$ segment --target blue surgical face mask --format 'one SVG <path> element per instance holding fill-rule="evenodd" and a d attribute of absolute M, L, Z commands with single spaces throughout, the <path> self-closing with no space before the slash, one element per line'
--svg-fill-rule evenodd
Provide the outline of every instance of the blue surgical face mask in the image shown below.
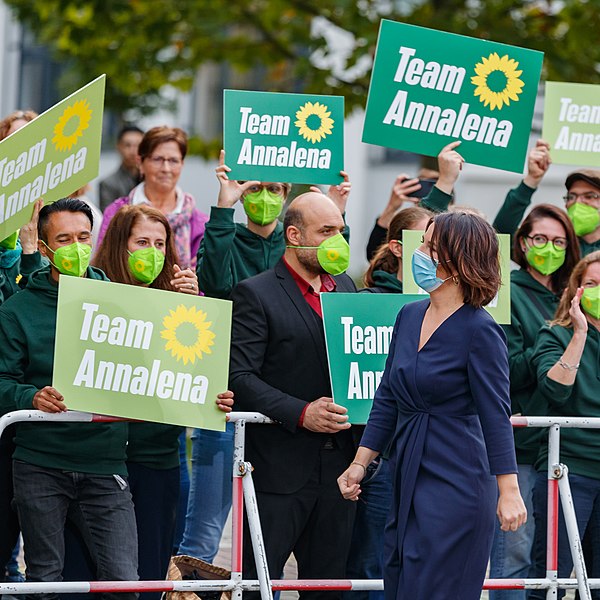
<path fill-rule="evenodd" d="M 416 284 L 425 291 L 429 293 L 437 289 L 446 281 L 451 278 L 443 279 L 437 277 L 437 272 L 438 262 L 430 256 L 418 249 L 416 249 L 412 257 L 412 273 Z"/>

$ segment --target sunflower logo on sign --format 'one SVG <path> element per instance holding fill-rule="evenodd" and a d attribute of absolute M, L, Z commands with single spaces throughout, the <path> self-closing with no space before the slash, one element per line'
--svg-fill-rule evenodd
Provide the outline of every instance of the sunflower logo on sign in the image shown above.
<path fill-rule="evenodd" d="M 489 106 L 490 110 L 502 109 L 504 105 L 508 106 L 511 100 L 515 102 L 519 100 L 518 95 L 522 93 L 524 83 L 519 78 L 523 71 L 518 69 L 519 63 L 507 55 L 500 57 L 495 51 L 474 66 L 476 75 L 471 78 L 471 83 L 476 86 L 474 93 L 485 106 Z"/>
<path fill-rule="evenodd" d="M 170 310 L 168 315 L 164 317 L 163 322 L 165 329 L 161 331 L 161 338 L 167 340 L 165 347 L 177 361 L 182 361 L 186 366 L 190 361 L 193 365 L 197 359 L 201 360 L 204 354 L 212 354 L 211 348 L 214 344 L 215 335 L 210 329 L 212 322 L 208 322 L 206 313 L 194 307 L 187 308 L 183 305 L 178 305 L 175 310 Z"/>
<path fill-rule="evenodd" d="M 92 114 L 89 104 L 86 100 L 80 100 L 71 105 L 67 106 L 54 128 L 52 141 L 57 151 L 63 152 L 69 150 L 76 144 L 83 133 L 89 126 Z"/>
<path fill-rule="evenodd" d="M 326 105 L 316 102 L 306 102 L 295 114 L 296 118 L 295 125 L 298 129 L 300 135 L 313 144 L 319 142 L 332 132 L 334 121 L 330 117 L 331 113 Z"/>

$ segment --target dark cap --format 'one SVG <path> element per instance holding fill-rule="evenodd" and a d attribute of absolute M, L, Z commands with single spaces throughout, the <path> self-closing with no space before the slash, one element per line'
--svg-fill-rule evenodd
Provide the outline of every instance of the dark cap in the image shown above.
<path fill-rule="evenodd" d="M 575 182 L 580 180 L 588 183 L 599 190 L 600 190 L 600 170 L 588 169 L 581 169 L 583 170 L 576 171 L 568 175 L 566 179 L 565 184 L 567 191 L 570 189 Z"/>

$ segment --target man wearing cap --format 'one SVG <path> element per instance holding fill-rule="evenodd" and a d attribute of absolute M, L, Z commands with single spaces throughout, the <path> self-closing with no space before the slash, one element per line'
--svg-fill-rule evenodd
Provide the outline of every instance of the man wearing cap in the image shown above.
<path fill-rule="evenodd" d="M 600 249 L 600 170 L 588 169 L 580 169 L 568 175 L 565 182 L 567 193 L 563 197 L 568 215 L 572 222 L 580 243 L 582 257 Z M 494 226 L 498 232 L 514 234 L 523 218 L 525 212 L 531 202 L 531 198 L 549 167 L 550 163 L 549 154 L 549 145 L 540 139 L 528 156 L 528 172 L 521 184 L 509 192 L 494 221 Z"/>
<path fill-rule="evenodd" d="M 309 192 L 298 197 L 289 206 L 284 220 L 285 254 L 274 268 L 240 283 L 233 292 L 233 313 L 230 382 L 239 410 L 258 411 L 278 422 L 273 425 L 248 425 L 246 432 L 246 456 L 254 468 L 253 474 L 269 569 L 272 577 L 278 577 L 292 551 L 297 561 L 299 577 L 303 579 L 343 578 L 351 538 L 354 507 L 346 505 L 335 487 L 344 460 L 352 460 L 354 444 L 345 408 L 333 402 L 326 352 L 320 300 L 320 292 L 355 292 L 355 285 L 344 272 L 348 266 L 349 248 L 341 234 L 345 225 L 338 207 L 324 194 Z M 245 530 L 244 579 L 257 579 L 247 526 Z M 330 592 L 302 592 L 306 597 L 336 600 L 340 593 Z M 245 595 L 257 598 L 257 592 Z"/>

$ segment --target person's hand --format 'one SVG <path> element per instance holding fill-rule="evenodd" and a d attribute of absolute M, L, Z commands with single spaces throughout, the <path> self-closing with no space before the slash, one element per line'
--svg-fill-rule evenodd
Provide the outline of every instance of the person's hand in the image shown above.
<path fill-rule="evenodd" d="M 529 187 L 534 189 L 537 188 L 548 169 L 551 163 L 550 152 L 550 146 L 548 142 L 540 139 L 536 143 L 535 147 L 529 152 L 527 159 L 527 174 L 522 181 Z"/>
<path fill-rule="evenodd" d="M 464 163 L 464 158 L 455 149 L 462 143 L 459 141 L 454 141 L 444 147 L 438 155 L 438 160 L 440 175 L 438 180 L 435 186 L 442 191 L 449 195 L 453 192 L 454 186 Z"/>
<path fill-rule="evenodd" d="M 527 511 L 518 489 L 515 491 L 500 493 L 497 508 L 497 514 L 501 527 L 501 531 L 515 531 L 527 521 Z"/>
<path fill-rule="evenodd" d="M 338 486 L 343 497 L 348 500 L 357 501 L 361 492 L 360 483 L 365 476 L 366 470 L 360 464 L 352 463 L 337 480 Z"/>
<path fill-rule="evenodd" d="M 194 295 L 198 295 L 199 291 L 198 280 L 196 273 L 191 269 L 189 268 L 182 270 L 176 263 L 173 268 L 174 274 L 174 278 L 169 282 L 175 291 Z"/>
<path fill-rule="evenodd" d="M 329 433 L 334 433 L 349 428 L 347 409 L 334 403 L 332 398 L 326 397 L 322 397 L 310 403 L 304 414 L 303 427 L 311 431 Z"/>
<path fill-rule="evenodd" d="M 334 202 L 342 214 L 344 214 L 346 210 L 346 205 L 351 189 L 352 184 L 350 182 L 348 174 L 344 171 L 340 171 L 340 175 L 344 178 L 341 184 L 330 186 L 327 192 L 327 196 Z M 318 193 L 322 193 L 321 189 L 317 186 L 311 186 L 310 190 Z"/>
<path fill-rule="evenodd" d="M 225 163 L 225 151 L 221 150 L 219 161 L 219 165 L 215 170 L 218 181 L 219 179 L 220 188 L 217 203 L 217 207 L 224 208 L 232 208 L 235 204 L 250 187 L 254 185 L 259 185 L 261 181 L 247 181 L 242 184 L 235 180 L 230 180 L 227 174 L 231 169 Z"/>
<path fill-rule="evenodd" d="M 585 288 L 579 287 L 577 290 L 575 295 L 571 302 L 569 313 L 573 327 L 574 334 L 587 334 L 588 328 L 588 322 L 585 315 L 581 309 L 580 302 Z"/>
<path fill-rule="evenodd" d="M 220 411 L 227 413 L 231 412 L 234 404 L 234 393 L 228 389 L 226 392 L 221 393 L 217 395 L 216 403 Z"/>
<path fill-rule="evenodd" d="M 35 201 L 33 208 L 32 216 L 29 222 L 25 225 L 21 227 L 19 235 L 23 252 L 23 254 L 34 254 L 38 249 L 38 229 L 39 213 L 43 205 L 43 200 L 41 198 Z"/>
<path fill-rule="evenodd" d="M 55 413 L 66 412 L 67 408 L 64 402 L 64 397 L 57 390 L 50 386 L 46 386 L 35 394 L 32 402 L 34 409 L 49 413 Z"/>
<path fill-rule="evenodd" d="M 420 189 L 421 185 L 418 178 L 410 178 L 406 173 L 401 173 L 396 178 L 391 191 L 390 197 L 386 206 L 377 220 L 377 224 L 384 229 L 388 229 L 391 221 L 404 202 L 410 202 L 417 204 L 421 199 L 409 196 Z"/>

